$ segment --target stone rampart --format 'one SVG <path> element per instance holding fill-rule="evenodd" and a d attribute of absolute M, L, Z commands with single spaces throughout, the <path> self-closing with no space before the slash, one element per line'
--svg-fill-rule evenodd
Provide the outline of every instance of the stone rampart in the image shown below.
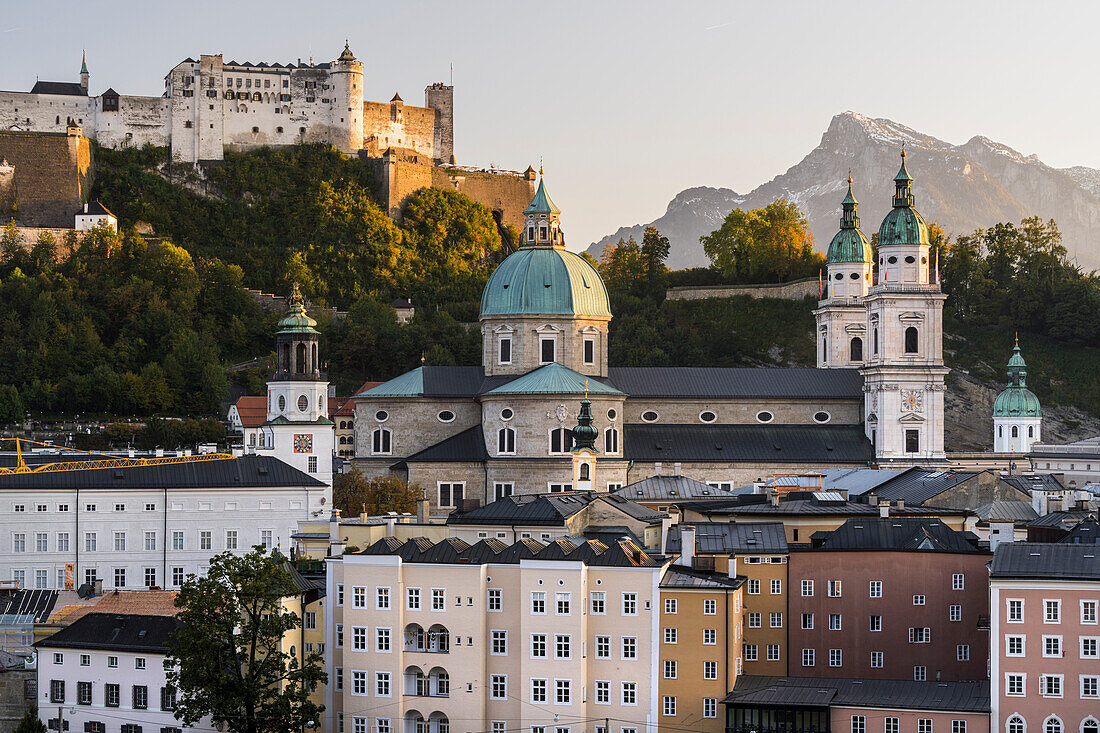
<path fill-rule="evenodd" d="M 6 160 L 14 169 L 15 204 L 14 219 L 20 224 L 36 227 L 72 227 L 75 214 L 86 200 L 94 178 L 94 167 L 90 141 L 80 134 L 26 132 L 22 131 L 0 131 L 0 160 Z M 13 214 L 4 211 L 5 219 Z"/>
<path fill-rule="evenodd" d="M 438 188 L 450 188 L 458 191 L 481 203 L 494 212 L 500 212 L 502 222 L 519 230 L 523 228 L 523 211 L 530 204 L 535 192 L 535 177 L 511 171 L 491 170 L 472 170 L 467 168 L 437 167 L 432 171 L 432 185 Z"/>
<path fill-rule="evenodd" d="M 763 298 L 772 298 L 794 300 L 801 300 L 807 297 L 817 295 L 819 284 L 817 278 L 806 278 L 785 283 L 771 284 L 690 286 L 668 288 L 666 294 L 666 300 L 689 300 L 715 298 L 728 298 L 745 295 L 754 299 Z"/>

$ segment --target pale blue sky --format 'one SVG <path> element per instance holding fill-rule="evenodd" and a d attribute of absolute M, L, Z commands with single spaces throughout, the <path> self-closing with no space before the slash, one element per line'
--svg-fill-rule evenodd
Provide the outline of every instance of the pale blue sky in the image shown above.
<path fill-rule="evenodd" d="M 5 0 L 0 32 L 0 89 L 28 90 L 36 78 L 76 81 L 81 49 L 87 47 L 93 94 L 111 86 L 123 94 L 160 94 L 166 72 L 186 56 L 220 52 L 237 61 L 332 60 L 347 37 L 364 66 L 367 98 L 387 101 L 398 90 L 408 103 L 421 103 L 424 85 L 447 77 L 453 61 L 458 162 L 521 169 L 545 156 L 548 187 L 563 212 L 563 229 L 575 249 L 619 227 L 656 218 L 676 192 L 694 185 L 726 186 L 744 192 L 784 171 L 817 145 L 832 115 L 847 109 L 891 119 L 957 144 L 979 133 L 1060 167 L 1079 164 L 1100 167 L 1099 106 L 1093 83 L 1100 4 L 1085 2 L 750 2 L 378 2 L 173 2 L 102 0 L 91 3 Z"/>

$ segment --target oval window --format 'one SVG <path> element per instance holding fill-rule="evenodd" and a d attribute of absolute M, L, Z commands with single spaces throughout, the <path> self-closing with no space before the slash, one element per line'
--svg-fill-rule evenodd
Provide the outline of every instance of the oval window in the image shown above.
<path fill-rule="evenodd" d="M 442 422 L 447 423 L 452 422 L 455 418 L 455 412 L 448 410 L 441 410 L 437 415 L 437 419 Z"/>
<path fill-rule="evenodd" d="M 298 399 L 297 404 L 299 411 L 303 412 L 307 411 L 309 404 L 308 399 L 305 395 L 301 395 Z"/>
<path fill-rule="evenodd" d="M 770 423 L 774 419 L 774 415 L 768 411 L 761 411 L 757 413 L 756 418 L 758 422 L 765 423 Z"/>
<path fill-rule="evenodd" d="M 716 413 L 708 410 L 700 413 L 699 418 L 702 422 L 706 423 L 710 423 L 715 421 L 717 417 Z"/>
<path fill-rule="evenodd" d="M 514 413 L 512 409 L 508 408 L 504 408 L 500 413 L 500 418 L 506 421 L 510 420 L 514 417 Z"/>
<path fill-rule="evenodd" d="M 908 264 L 912 264 L 916 262 L 915 257 L 911 256 L 906 256 L 904 261 Z"/>
<path fill-rule="evenodd" d="M 642 413 L 641 418 L 644 421 L 649 423 L 654 422 L 659 419 L 659 414 L 655 411 L 649 410 Z"/>
<path fill-rule="evenodd" d="M 890 256 L 888 259 L 888 263 L 892 264 L 896 264 L 897 262 L 897 257 L 895 256 Z"/>
<path fill-rule="evenodd" d="M 614 409 L 609 409 L 607 412 L 607 417 L 611 420 L 612 420 L 616 419 L 617 415 L 617 411 Z"/>
<path fill-rule="evenodd" d="M 388 412 L 384 410 L 378 410 L 375 414 L 375 419 L 380 422 L 383 422 L 388 419 Z"/>
<path fill-rule="evenodd" d="M 853 280 L 858 280 L 860 276 L 859 277 L 859 273 L 857 273 L 853 272 L 852 274 L 851 272 L 850 278 Z"/>
<path fill-rule="evenodd" d="M 838 273 L 835 275 L 835 279 L 838 280 L 842 280 L 843 278 L 843 273 Z"/>
<path fill-rule="evenodd" d="M 818 423 L 827 423 L 831 419 L 831 415 L 827 412 L 823 411 L 818 411 L 813 416 L 814 421 Z"/>
<path fill-rule="evenodd" d="M 280 412 L 285 411 L 286 407 L 286 400 L 285 396 L 280 395 L 278 399 L 278 406 Z"/>

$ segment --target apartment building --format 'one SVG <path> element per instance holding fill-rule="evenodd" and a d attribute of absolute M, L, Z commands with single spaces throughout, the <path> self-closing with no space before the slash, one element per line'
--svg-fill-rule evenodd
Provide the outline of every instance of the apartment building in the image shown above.
<path fill-rule="evenodd" d="M 324 729 L 362 733 L 446 733 L 463 730 L 542 733 L 639 733 L 659 724 L 663 712 L 675 713 L 659 695 L 660 580 L 667 562 L 630 541 L 521 540 L 507 545 L 490 537 L 471 544 L 454 537 L 435 543 L 422 538 L 404 541 L 386 537 L 360 552 L 329 557 L 325 608 L 326 666 L 330 680 L 325 697 Z"/>
<path fill-rule="evenodd" d="M 924 681 L 985 680 L 988 656 L 988 552 L 979 548 L 976 535 L 953 530 L 938 519 L 873 518 L 850 519 L 834 532 L 814 534 L 810 548 L 793 547 L 790 555 L 789 640 L 792 673 L 802 676 L 841 678 L 867 678 Z"/>
<path fill-rule="evenodd" d="M 1076 544 L 1005 543 L 998 546 L 990 567 L 992 728 L 1007 733 L 1025 733 L 1029 730 L 1045 733 L 1098 733 L 1100 729 L 1100 600 L 1100 545 Z"/>

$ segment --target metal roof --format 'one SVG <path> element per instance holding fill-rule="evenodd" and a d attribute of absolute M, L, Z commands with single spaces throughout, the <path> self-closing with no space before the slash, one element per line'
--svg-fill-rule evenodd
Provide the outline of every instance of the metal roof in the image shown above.
<path fill-rule="evenodd" d="M 718 500 L 711 502 L 698 502 L 691 505 L 690 510 L 708 515 L 819 515 L 823 514 L 877 517 L 880 509 L 862 503 L 850 502 L 821 502 L 812 498 L 784 498 L 777 506 L 767 502 L 762 495 L 745 494 L 732 497 L 728 500 Z M 940 516 L 966 516 L 972 514 L 971 510 L 926 506 L 907 506 L 903 508 L 890 507 L 890 515 L 912 515 L 917 517 Z"/>
<path fill-rule="evenodd" d="M 707 589 L 726 590 L 738 588 L 748 579 L 743 576 L 729 577 L 724 573 L 705 572 L 682 566 L 670 564 L 667 568 L 660 582 L 660 587 L 665 588 L 690 589 Z"/>
<path fill-rule="evenodd" d="M 422 450 L 406 458 L 404 462 L 479 462 L 486 461 L 489 457 L 484 442 L 484 437 L 481 426 L 477 425 L 467 429 L 436 444 Z"/>
<path fill-rule="evenodd" d="M 1091 518 L 1092 514 L 1086 511 L 1054 511 L 1039 517 L 1033 521 L 1029 523 L 1029 527 L 1049 527 L 1061 529 L 1068 531 L 1081 522 Z"/>
<path fill-rule="evenodd" d="M 1053 491 L 1064 491 L 1065 487 L 1061 483 L 1056 476 L 1049 474 L 1029 474 L 1023 475 L 1018 474 L 1014 475 L 1003 475 L 999 478 L 1025 493 L 1029 493 L 1034 490 Z"/>
<path fill-rule="evenodd" d="M 1100 524 L 1094 519 L 1090 519 L 1081 522 L 1069 532 L 1066 536 L 1059 540 L 1059 544 L 1100 544 Z"/>
<path fill-rule="evenodd" d="M 914 469 L 889 469 L 855 468 L 828 468 L 821 471 L 822 477 L 822 489 L 826 491 L 846 490 L 850 496 L 860 496 L 897 477 L 905 471 Z"/>
<path fill-rule="evenodd" d="M 813 535 L 815 550 L 892 550 L 926 552 L 975 553 L 984 552 L 977 547 L 978 538 L 970 532 L 958 532 L 948 527 L 939 519 L 918 519 L 869 517 L 848 519 L 837 530 L 817 532 Z M 823 540 L 818 544 L 819 536 Z"/>
<path fill-rule="evenodd" d="M 991 578 L 1016 579 L 1034 578 L 1039 579 L 1100 580 L 1100 553 L 1095 545 L 1051 543 L 1003 543 L 997 546 L 990 568 Z"/>
<path fill-rule="evenodd" d="M 34 94 L 63 95 L 87 97 L 87 90 L 77 82 L 65 82 L 37 81 L 29 93 Z"/>
<path fill-rule="evenodd" d="M 998 500 L 984 505 L 976 509 L 975 512 L 981 520 L 986 522 L 998 520 L 1002 521 L 1029 522 L 1037 518 L 1038 514 L 1029 501 L 1014 501 Z"/>
<path fill-rule="evenodd" d="M 171 633 L 183 625 L 176 617 L 128 614 L 89 613 L 53 635 L 36 643 L 35 647 L 88 649 L 162 654 L 166 653 Z"/>
<path fill-rule="evenodd" d="M 666 541 L 666 552 L 673 554 L 681 553 L 682 526 L 693 526 L 696 531 L 696 555 L 741 554 L 785 554 L 789 551 L 784 531 L 784 525 L 780 522 L 707 522 L 685 523 L 674 525 L 669 529 Z"/>
<path fill-rule="evenodd" d="M 252 454 L 230 459 L 146 466 L 0 475 L 0 490 L 13 490 L 26 491 L 60 489 L 133 489 L 307 487 L 324 487 L 323 482 L 273 457 Z"/>
<path fill-rule="evenodd" d="M 611 367 L 608 373 L 615 386 L 633 397 L 652 398 L 666 397 L 735 398 L 785 398 L 802 399 L 821 398 L 862 400 L 863 377 L 854 369 L 778 368 L 666 367 Z"/>
<path fill-rule="evenodd" d="M 872 447 L 861 426 L 818 425 L 753 425 L 747 424 L 691 425 L 628 424 L 624 426 L 624 458 L 631 461 L 687 462 L 838 463 L 867 463 L 875 459 Z"/>
<path fill-rule="evenodd" d="M 41 590 L 21 589 L 0 598 L 0 625 L 7 625 L 15 623 L 24 623 L 28 621 L 39 622 L 45 622 L 53 611 L 59 595 L 59 591 L 53 590 Z"/>
<path fill-rule="evenodd" d="M 482 292 L 480 315 L 580 315 L 611 319 L 611 313 L 609 297 L 601 277 L 591 264 L 579 255 L 560 246 L 523 246 L 511 254 L 493 271 Z"/>
<path fill-rule="evenodd" d="M 568 519 L 598 501 L 636 520 L 654 524 L 667 517 L 666 513 L 653 510 L 615 495 L 578 492 L 533 495 L 529 494 L 508 496 L 462 514 L 452 513 L 447 520 L 447 525 L 519 525 L 564 526 Z"/>
<path fill-rule="evenodd" d="M 544 181 L 545 179 L 540 176 L 538 188 L 535 195 L 529 205 L 525 209 L 524 213 L 560 213 L 560 209 L 555 205 L 545 189 Z"/>
<path fill-rule="evenodd" d="M 608 543 L 593 539 L 578 543 L 565 539 L 558 539 L 545 544 L 530 539 L 522 540 L 509 546 L 483 540 L 472 546 L 457 538 L 449 538 L 434 544 L 425 538 L 414 538 L 402 543 L 391 538 L 383 538 L 361 552 L 351 555 L 399 555 L 404 562 L 421 563 L 458 564 L 517 563 L 526 560 L 581 562 L 587 565 L 600 566 L 660 568 L 665 562 L 663 556 L 649 553 L 632 541 L 621 539 Z"/>
<path fill-rule="evenodd" d="M 421 366 L 357 394 L 356 397 L 471 397 L 479 393 L 483 378 L 483 369 L 479 366 Z"/>
<path fill-rule="evenodd" d="M 920 504 L 982 473 L 981 471 L 953 471 L 931 470 L 923 468 L 914 468 L 898 474 L 893 478 L 879 485 L 874 491 L 879 498 L 894 500 L 901 499 L 910 504 Z"/>
<path fill-rule="evenodd" d="M 987 713 L 991 710 L 990 685 L 989 681 L 955 682 L 839 678 L 835 679 L 740 675 L 730 695 L 723 699 L 723 704 L 741 706 L 853 707 L 861 707 Z"/>
<path fill-rule="evenodd" d="M 661 476 L 649 477 L 625 486 L 612 493 L 632 501 L 647 500 L 668 500 L 675 501 L 698 498 L 713 498 L 728 496 L 730 492 L 706 484 L 697 480 L 683 476 Z"/>
<path fill-rule="evenodd" d="M 572 395 L 588 394 L 605 395 L 624 395 L 620 391 L 597 380 L 586 376 L 556 362 L 552 362 L 499 386 L 489 390 L 486 394 L 496 395 L 503 394 L 527 394 Z"/>

